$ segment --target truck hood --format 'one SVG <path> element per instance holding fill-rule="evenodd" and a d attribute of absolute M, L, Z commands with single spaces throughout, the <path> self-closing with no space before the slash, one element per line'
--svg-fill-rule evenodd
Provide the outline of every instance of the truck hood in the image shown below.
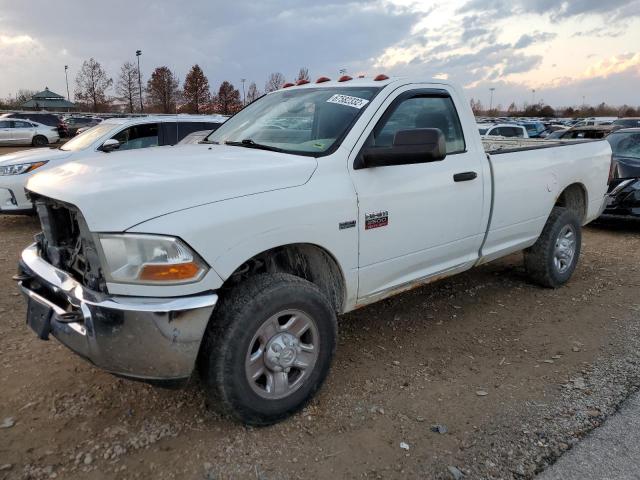
<path fill-rule="evenodd" d="M 123 231 L 144 221 L 173 212 L 223 200 L 302 185 L 308 181 L 318 165 L 314 157 L 292 155 L 241 147 L 218 145 L 186 145 L 173 147 L 157 147 L 135 151 L 114 153 L 67 163 L 35 175 L 28 181 L 27 190 L 74 205 L 79 208 L 92 231 Z"/>
<path fill-rule="evenodd" d="M 65 151 L 55 148 L 36 148 L 3 155 L 0 158 L 0 166 L 5 166 L 22 164 L 27 163 L 33 163 L 41 161 L 64 160 L 71 156 L 72 152 Z"/>

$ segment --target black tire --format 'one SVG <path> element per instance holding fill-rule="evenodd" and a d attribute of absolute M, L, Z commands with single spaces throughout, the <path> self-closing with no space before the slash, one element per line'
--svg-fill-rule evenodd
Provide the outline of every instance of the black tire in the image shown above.
<path fill-rule="evenodd" d="M 328 301 L 316 285 L 293 275 L 279 273 L 258 275 L 250 278 L 223 295 L 215 311 L 205 334 L 199 358 L 199 369 L 205 388 L 208 406 L 221 413 L 229 415 L 246 424 L 261 426 L 276 423 L 303 408 L 321 386 L 328 373 L 335 350 L 337 333 L 337 322 L 335 312 Z M 265 398 L 255 391 L 257 381 L 251 381 L 245 369 L 245 362 L 251 353 L 256 334 L 268 320 L 287 310 L 301 311 L 314 321 L 318 347 L 314 366 L 306 371 L 304 380 L 297 389 L 283 398 Z M 269 349 L 265 347 L 264 359 Z"/>
<path fill-rule="evenodd" d="M 581 223 L 574 212 L 563 207 L 555 207 L 552 211 L 539 238 L 534 245 L 524 251 L 524 262 L 527 273 L 532 280 L 542 286 L 549 288 L 558 288 L 568 282 L 576 268 L 581 250 Z M 572 259 L 562 267 L 558 266 L 555 260 L 556 247 L 561 233 L 565 232 L 571 228 L 575 236 Z"/>
<path fill-rule="evenodd" d="M 35 147 L 42 147 L 48 145 L 48 140 L 45 136 L 41 135 L 36 135 L 32 140 L 32 145 Z"/>

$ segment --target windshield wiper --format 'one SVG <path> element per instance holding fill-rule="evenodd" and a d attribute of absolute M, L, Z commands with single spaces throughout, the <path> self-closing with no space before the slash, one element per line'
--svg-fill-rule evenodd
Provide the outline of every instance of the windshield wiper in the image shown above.
<path fill-rule="evenodd" d="M 271 151 L 279 152 L 283 152 L 283 150 L 278 148 L 267 145 L 257 143 L 251 139 L 244 139 L 240 142 L 232 141 L 226 141 L 224 145 L 239 146 L 249 148 L 253 148 Z"/>

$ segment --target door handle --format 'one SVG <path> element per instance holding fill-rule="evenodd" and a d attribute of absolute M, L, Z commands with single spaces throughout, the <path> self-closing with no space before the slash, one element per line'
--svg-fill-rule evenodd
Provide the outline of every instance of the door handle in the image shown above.
<path fill-rule="evenodd" d="M 472 171 L 470 172 L 465 172 L 454 174 L 453 178 L 455 182 L 471 181 L 477 178 L 477 173 Z"/>

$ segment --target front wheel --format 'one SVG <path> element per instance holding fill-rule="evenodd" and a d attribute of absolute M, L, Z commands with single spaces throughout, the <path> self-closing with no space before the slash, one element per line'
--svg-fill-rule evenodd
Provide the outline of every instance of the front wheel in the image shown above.
<path fill-rule="evenodd" d="M 533 246 L 524 251 L 525 267 L 529 276 L 537 283 L 547 288 L 557 288 L 568 282 L 576 268 L 581 249 L 581 224 L 575 213 L 563 207 L 555 207 L 549 217 L 541 235 Z"/>
<path fill-rule="evenodd" d="M 302 408 L 321 386 L 328 372 L 335 349 L 337 330 L 336 316 L 329 302 L 315 285 L 303 279 L 287 274 L 264 274 L 251 278 L 228 292 L 221 300 L 207 330 L 200 356 L 200 369 L 210 406 L 245 423 L 253 425 L 268 425 L 283 419 Z"/>

